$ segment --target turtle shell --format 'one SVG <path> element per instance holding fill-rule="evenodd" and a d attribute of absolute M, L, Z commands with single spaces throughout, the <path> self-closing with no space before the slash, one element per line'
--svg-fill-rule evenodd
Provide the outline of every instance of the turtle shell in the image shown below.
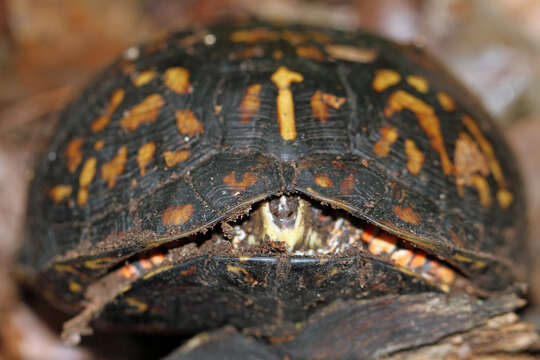
<path fill-rule="evenodd" d="M 259 23 L 178 32 L 151 44 L 130 48 L 67 107 L 43 159 L 38 164 L 29 195 L 27 232 L 19 264 L 26 278 L 35 280 L 46 294 L 78 309 L 95 281 L 108 277 L 136 255 L 166 244 L 179 254 L 175 263 L 159 260 L 145 276 L 126 283 L 116 298 L 106 300 L 105 316 L 113 320 L 146 323 L 160 314 L 163 328 L 184 318 L 183 327 L 198 329 L 208 325 L 202 313 L 223 324 L 234 310 L 217 311 L 215 306 L 234 302 L 246 315 L 244 290 L 256 299 L 246 322 L 262 321 L 276 299 L 288 299 L 285 317 L 317 303 L 316 296 L 379 295 L 386 292 L 431 291 L 434 287 L 403 275 L 397 268 L 358 257 L 262 256 L 242 257 L 220 249 L 186 248 L 190 240 L 221 222 L 236 218 L 256 203 L 277 194 L 299 194 L 343 210 L 402 239 L 450 265 L 478 288 L 489 292 L 506 289 L 520 280 L 525 236 L 525 209 L 523 189 L 514 157 L 494 123 L 478 102 L 436 62 L 417 47 L 400 45 L 367 33 L 348 33 L 304 26 L 281 26 Z M 160 293 L 164 304 L 176 304 L 166 318 L 164 306 L 147 304 Z M 352 287 L 368 262 L 371 278 Z M 233 283 L 241 284 L 234 291 L 227 288 Z"/>

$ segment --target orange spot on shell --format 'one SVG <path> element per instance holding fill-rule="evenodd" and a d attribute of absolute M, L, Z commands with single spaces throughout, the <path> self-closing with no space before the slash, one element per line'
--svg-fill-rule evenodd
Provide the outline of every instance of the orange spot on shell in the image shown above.
<path fill-rule="evenodd" d="M 425 253 L 418 253 L 416 254 L 415 254 L 410 264 L 410 265 L 414 270 L 414 268 L 418 268 L 422 266 L 427 263 L 427 258 Z"/>
<path fill-rule="evenodd" d="M 416 146 L 413 140 L 409 139 L 405 139 L 405 152 L 408 158 L 407 165 L 408 171 L 415 175 L 418 175 L 422 168 L 424 160 L 424 155 Z"/>
<path fill-rule="evenodd" d="M 145 85 L 152 81 L 157 75 L 157 73 L 153 70 L 147 70 L 140 73 L 133 79 L 133 83 L 136 87 L 140 87 Z"/>
<path fill-rule="evenodd" d="M 156 254 L 150 257 L 150 261 L 155 265 L 159 265 L 163 263 L 165 260 L 164 256 L 161 254 Z"/>
<path fill-rule="evenodd" d="M 386 69 L 382 69 L 375 72 L 375 76 L 372 82 L 372 86 L 375 91 L 381 92 L 394 85 L 401 81 L 401 75 L 393 70 Z"/>
<path fill-rule="evenodd" d="M 139 262 L 139 263 L 141 266 L 143 268 L 147 270 L 151 268 L 152 268 L 152 264 L 149 260 L 145 259 L 141 259 Z"/>
<path fill-rule="evenodd" d="M 488 166 L 499 187 L 499 191 L 503 190 L 506 191 L 506 183 L 499 163 L 496 157 L 493 149 L 491 145 L 485 137 L 480 129 L 474 121 L 468 116 L 463 116 L 462 120 L 466 127 L 473 136 L 478 143 L 482 152 L 487 160 Z M 504 200 L 510 200 L 510 197 L 506 197 L 508 198 Z M 513 195 L 511 199 L 513 202 Z M 507 207 L 510 204 L 506 204 Z"/>
<path fill-rule="evenodd" d="M 273 54 L 272 55 L 275 60 L 279 60 L 283 57 L 283 53 L 282 51 L 278 49 L 279 50 L 274 50 Z"/>
<path fill-rule="evenodd" d="M 140 275 L 138 270 L 135 266 L 131 265 L 126 265 L 121 268 L 120 273 L 122 277 L 132 280 L 138 278 Z"/>
<path fill-rule="evenodd" d="M 367 224 L 364 228 L 361 236 L 363 241 L 367 243 L 368 243 L 381 231 L 376 226 L 369 224 Z"/>
<path fill-rule="evenodd" d="M 446 93 L 444 92 L 438 92 L 437 94 L 437 98 L 441 106 L 442 106 L 444 110 L 449 111 L 447 112 L 455 111 L 456 107 L 454 100 Z"/>
<path fill-rule="evenodd" d="M 278 94 L 276 103 L 277 105 L 277 116 L 280 127 L 280 134 L 283 139 L 287 141 L 294 140 L 297 135 L 295 123 L 294 105 L 293 96 L 290 87 L 291 83 L 296 82 L 302 82 L 304 78 L 302 74 L 290 70 L 283 66 L 280 66 L 277 70 L 271 77 L 272 82 L 278 87 Z"/>
<path fill-rule="evenodd" d="M 377 57 L 377 50 L 370 48 L 361 48 L 344 45 L 335 45 L 328 45 L 324 48 L 328 54 L 334 58 L 342 60 L 354 62 L 365 63 L 373 62 Z"/>
<path fill-rule="evenodd" d="M 332 180 L 328 175 L 324 174 L 317 174 L 314 179 L 316 184 L 321 187 L 327 188 L 328 187 L 332 187 L 334 186 L 334 182 Z"/>
<path fill-rule="evenodd" d="M 192 87 L 189 81 L 189 72 L 187 69 L 180 67 L 173 67 L 166 70 L 164 74 L 164 82 L 167 87 L 171 90 L 179 94 L 186 94 L 192 91 Z"/>
<path fill-rule="evenodd" d="M 67 159 L 67 166 L 70 173 L 74 173 L 78 166 L 82 162 L 83 154 L 81 148 L 83 144 L 83 140 L 80 138 L 76 138 L 71 140 L 68 144 L 65 152 Z"/>
<path fill-rule="evenodd" d="M 94 133 L 102 130 L 109 124 L 111 116 L 116 109 L 122 102 L 124 98 L 125 93 L 123 89 L 117 89 L 111 96 L 109 103 L 103 112 L 104 113 L 91 123 L 91 129 Z"/>
<path fill-rule="evenodd" d="M 168 207 L 163 213 L 163 224 L 167 226 L 177 225 L 181 225 L 185 223 L 190 219 L 194 212 L 194 208 L 192 204 L 184 204 L 186 205 L 172 206 Z"/>
<path fill-rule="evenodd" d="M 77 199 L 77 204 L 80 206 L 84 206 L 87 202 L 89 194 L 88 189 L 85 187 L 83 187 L 79 189 Z"/>
<path fill-rule="evenodd" d="M 398 137 L 398 133 L 396 128 L 391 126 L 387 126 L 380 129 L 381 136 L 377 142 L 373 145 L 373 151 L 377 156 L 381 157 L 385 157 L 389 154 L 391 145 L 396 141 Z"/>
<path fill-rule="evenodd" d="M 190 155 L 190 151 L 188 150 L 181 150 L 177 152 L 169 151 L 167 151 L 163 152 L 163 157 L 167 167 L 171 167 L 175 165 L 188 159 Z"/>
<path fill-rule="evenodd" d="M 99 140 L 94 143 L 94 149 L 97 151 L 101 150 L 104 146 L 104 140 Z"/>
<path fill-rule="evenodd" d="M 414 224 L 416 225 L 420 223 L 420 216 L 412 209 L 413 208 L 396 205 L 394 206 L 393 207 L 393 212 L 396 217 L 405 222 L 410 224 Z"/>
<path fill-rule="evenodd" d="M 349 195 L 353 192 L 355 185 L 354 178 L 352 174 L 346 177 L 341 181 L 340 185 L 341 193 L 344 195 Z"/>
<path fill-rule="evenodd" d="M 146 170 L 145 168 L 150 162 L 153 158 L 155 153 L 156 148 L 155 143 L 151 141 L 141 146 L 141 147 L 138 152 L 137 157 L 137 162 L 139 166 L 141 176 L 145 175 Z"/>
<path fill-rule="evenodd" d="M 397 250 L 391 254 L 391 260 L 398 265 L 403 267 L 407 267 L 409 264 L 414 255 L 414 254 L 411 250 L 407 249 L 399 249 Z"/>
<path fill-rule="evenodd" d="M 312 32 L 308 32 L 309 36 L 315 41 L 322 44 L 327 44 L 333 42 L 333 38 L 328 35 L 321 32 L 315 31 L 310 31 Z"/>
<path fill-rule="evenodd" d="M 451 284 L 455 281 L 456 276 L 455 272 L 451 269 L 445 266 L 440 265 L 434 269 L 433 269 L 434 274 L 437 278 L 440 281 L 444 284 L 450 285 Z"/>
<path fill-rule="evenodd" d="M 310 103 L 312 108 L 313 116 L 323 122 L 327 122 L 329 114 L 329 106 L 335 109 L 339 109 L 345 102 L 347 100 L 343 97 L 338 97 L 334 95 L 325 93 L 319 90 L 317 90 L 312 97 Z"/>
<path fill-rule="evenodd" d="M 195 116 L 192 110 L 177 110 L 175 113 L 178 131 L 183 135 L 191 136 L 195 136 L 204 132 L 204 127 L 200 120 Z"/>
<path fill-rule="evenodd" d="M 456 184 L 461 197 L 463 194 L 463 185 L 470 186 L 472 183 L 472 175 L 476 173 L 485 176 L 489 175 L 489 168 L 486 160 L 484 156 L 477 145 L 470 136 L 463 132 L 460 132 L 455 147 L 454 160 L 455 164 Z"/>
<path fill-rule="evenodd" d="M 397 238 L 389 233 L 383 232 L 372 239 L 369 244 L 369 251 L 374 255 L 379 255 L 383 253 L 389 254 L 396 248 Z"/>
<path fill-rule="evenodd" d="M 312 46 L 301 46 L 296 48 L 296 52 L 297 56 L 305 58 L 309 58 L 318 61 L 322 61 L 326 58 L 322 52 L 319 48 Z"/>
<path fill-rule="evenodd" d="M 416 75 L 410 75 L 406 77 L 406 79 L 407 83 L 412 86 L 419 92 L 425 94 L 429 89 L 429 85 L 426 79 L 420 76 Z"/>
<path fill-rule="evenodd" d="M 261 84 L 253 84 L 248 87 L 240 105 L 240 120 L 244 123 L 250 122 L 253 116 L 259 109 L 261 103 L 259 94 L 261 90 L 262 86 Z"/>
<path fill-rule="evenodd" d="M 438 117 L 436 116 L 433 108 L 418 98 L 402 90 L 397 90 L 392 94 L 388 100 L 388 103 L 384 111 L 385 117 L 390 117 L 396 112 L 407 109 L 415 113 L 422 128 L 429 138 L 431 147 L 439 153 L 443 172 L 447 175 L 451 174 L 453 170 L 453 165 L 449 158 L 445 147 Z"/>
<path fill-rule="evenodd" d="M 125 112 L 124 116 L 120 119 L 120 124 L 123 129 L 133 131 L 142 124 L 147 123 L 155 122 L 165 102 L 164 98 L 159 94 L 153 94 L 148 96 L 140 103 L 136 105 L 130 110 Z"/>
<path fill-rule="evenodd" d="M 108 188 L 111 189 L 114 187 L 116 179 L 123 171 L 125 167 L 127 159 L 127 146 L 123 145 L 125 146 L 120 147 L 116 155 L 110 162 L 103 164 L 101 168 L 101 172 L 102 178 L 108 182 Z"/>
<path fill-rule="evenodd" d="M 249 172 L 244 172 L 240 181 L 237 181 L 235 171 L 233 171 L 227 175 L 223 179 L 223 181 L 232 192 L 243 191 L 248 187 L 254 185 L 257 181 L 257 177 L 253 174 Z"/>
<path fill-rule="evenodd" d="M 288 42 L 293 46 L 309 41 L 309 37 L 307 36 L 303 33 L 298 32 L 289 30 L 285 30 L 281 32 L 281 38 Z"/>
<path fill-rule="evenodd" d="M 279 33 L 269 30 L 265 28 L 255 28 L 253 29 L 236 31 L 230 34 L 230 41 L 235 42 L 256 43 L 264 41 L 277 41 L 280 37 Z"/>
<path fill-rule="evenodd" d="M 70 196 L 72 192 L 72 187 L 68 185 L 56 185 L 47 192 L 49 196 L 55 203 L 59 203 Z"/>

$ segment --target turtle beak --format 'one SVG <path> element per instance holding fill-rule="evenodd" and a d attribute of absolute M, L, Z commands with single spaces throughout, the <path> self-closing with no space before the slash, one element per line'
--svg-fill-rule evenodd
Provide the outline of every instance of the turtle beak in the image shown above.
<path fill-rule="evenodd" d="M 261 212 L 263 223 L 263 227 L 262 240 L 267 236 L 272 241 L 286 242 L 287 246 L 287 250 L 292 251 L 304 238 L 306 219 L 306 202 L 296 196 L 287 196 L 283 195 L 278 199 L 274 199 L 267 201 L 262 204 Z"/>

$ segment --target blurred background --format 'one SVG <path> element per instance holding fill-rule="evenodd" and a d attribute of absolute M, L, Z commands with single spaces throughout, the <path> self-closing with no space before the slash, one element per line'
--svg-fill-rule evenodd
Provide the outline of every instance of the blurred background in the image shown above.
<path fill-rule="evenodd" d="M 430 50 L 473 90 L 507 133 L 522 165 L 530 201 L 529 212 L 531 225 L 530 252 L 533 256 L 540 253 L 540 0 L 329 0 L 280 0 L 264 1 L 242 0 L 0 0 L 0 359 L 85 359 L 104 358 L 94 344 L 100 341 L 99 335 L 76 349 L 63 346 L 57 339 L 61 321 L 43 321 L 43 316 L 35 316 L 34 305 L 21 302 L 16 286 L 10 281 L 10 270 L 23 224 L 27 182 L 35 152 L 46 140 L 54 124 L 55 114 L 93 75 L 130 45 L 158 38 L 169 30 L 195 25 L 206 25 L 231 15 L 251 15 L 265 19 L 293 21 L 350 30 L 361 28 L 404 42 L 413 42 Z M 540 324 L 534 304 L 540 304 L 540 278 L 531 276 L 531 306 L 525 313 L 526 319 Z M 540 272 L 540 262 L 531 261 L 531 275 Z M 116 352 L 111 358 L 131 358 L 130 353 Z M 105 336 L 111 347 L 118 341 Z M 134 345 L 131 352 L 137 351 L 137 340 L 130 339 Z"/>

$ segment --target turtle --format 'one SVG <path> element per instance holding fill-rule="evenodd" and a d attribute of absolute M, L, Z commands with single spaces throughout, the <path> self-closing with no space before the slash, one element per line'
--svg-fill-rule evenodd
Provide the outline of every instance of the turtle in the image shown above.
<path fill-rule="evenodd" d="M 522 292 L 525 267 L 526 204 L 517 162 L 496 124 L 471 93 L 420 46 L 400 44 L 364 31 L 349 32 L 296 24 L 277 24 L 258 21 L 220 24 L 175 32 L 151 43 L 131 47 L 101 73 L 61 113 L 55 133 L 36 165 L 29 192 L 27 220 L 17 268 L 20 278 L 61 309 L 75 316 L 64 328 L 64 336 L 74 342 L 98 326 L 144 331 L 192 334 L 230 325 L 260 339 L 287 342 L 300 331 L 298 325 L 320 310 L 340 300 L 374 300 L 388 295 L 409 296 L 433 292 L 445 296 L 464 294 L 480 299 L 507 292 Z"/>

